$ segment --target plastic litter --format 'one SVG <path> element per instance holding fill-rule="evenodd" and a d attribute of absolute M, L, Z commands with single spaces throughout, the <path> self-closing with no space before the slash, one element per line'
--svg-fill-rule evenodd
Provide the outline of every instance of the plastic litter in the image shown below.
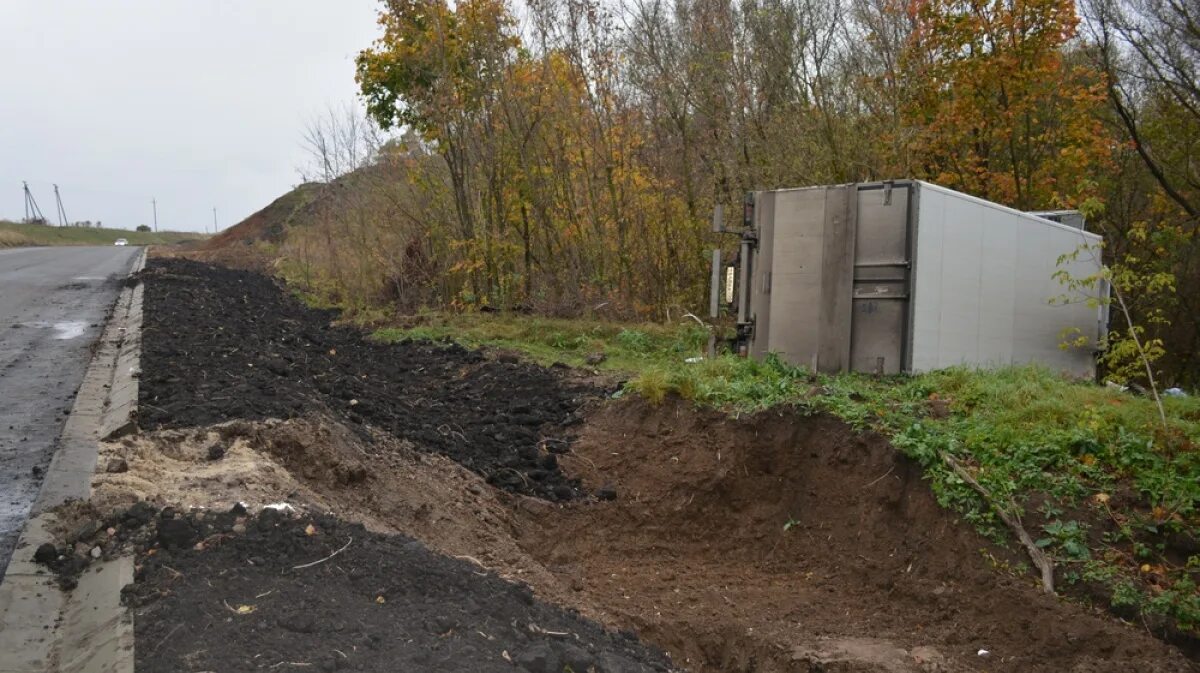
<path fill-rule="evenodd" d="M 1165 390 L 1164 393 L 1166 396 L 1175 397 L 1188 397 L 1187 393 L 1181 389 L 1177 387 L 1173 387 Z"/>

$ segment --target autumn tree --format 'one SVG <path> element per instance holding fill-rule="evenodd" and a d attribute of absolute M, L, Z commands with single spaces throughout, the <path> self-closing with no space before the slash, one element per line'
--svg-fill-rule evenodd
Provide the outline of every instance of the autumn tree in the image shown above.
<path fill-rule="evenodd" d="M 449 168 L 461 232 L 466 239 L 473 235 L 475 215 L 471 197 L 469 134 L 487 108 L 493 82 L 504 67 L 516 42 L 510 33 L 512 21 L 504 4 L 496 0 L 466 0 L 451 7 L 443 0 L 388 0 L 378 19 L 384 33 L 372 47 L 360 53 L 357 59 L 357 79 L 369 113 L 385 129 L 409 124 L 438 146 Z"/>
<path fill-rule="evenodd" d="M 1167 294 L 1134 293 L 1135 312 L 1152 325 L 1153 337 L 1168 345 L 1164 362 L 1175 383 L 1195 385 L 1200 379 L 1200 175 L 1194 157 L 1200 145 L 1200 86 L 1197 77 L 1200 64 L 1200 31 L 1194 6 L 1174 0 L 1089 0 L 1083 4 L 1096 67 L 1106 73 L 1111 123 L 1126 140 L 1118 173 L 1107 190 L 1110 195 L 1110 230 L 1106 232 L 1114 254 L 1145 277 L 1168 275 L 1179 285 Z"/>
<path fill-rule="evenodd" d="M 1095 173 L 1102 170 L 1113 148 L 1097 114 L 1105 102 L 1102 77 L 1071 52 L 1078 25 L 1074 0 L 931 0 L 914 6 L 917 22 L 904 56 L 912 78 L 908 84 L 918 90 L 906 110 L 909 123 L 919 129 L 911 145 L 916 173 L 933 181 L 1022 209 L 1074 206 L 1095 197 Z"/>
<path fill-rule="evenodd" d="M 356 59 L 360 94 L 374 123 L 407 135 L 377 147 L 368 165 L 331 181 L 339 187 L 313 232 L 288 250 L 322 294 L 369 297 L 407 310 L 419 305 L 521 307 L 549 313 L 665 318 L 702 305 L 707 281 L 705 248 L 731 242 L 707 234 L 712 205 L 738 203 L 746 191 L 840 182 L 911 177 L 924 178 L 1021 209 L 1080 207 L 1107 240 L 1104 261 L 1147 345 L 1163 347 L 1164 382 L 1200 381 L 1200 251 L 1196 232 L 1200 185 L 1193 159 L 1200 126 L 1200 96 L 1195 86 L 1198 46 L 1193 9 L 1177 0 L 1084 0 L 1088 28 L 1082 31 L 1074 0 L 500 0 L 385 0 L 379 15 L 382 36 Z M 326 180 L 348 163 L 321 159 L 312 173 Z M 332 135 L 313 133 L 309 145 L 328 158 Z"/>

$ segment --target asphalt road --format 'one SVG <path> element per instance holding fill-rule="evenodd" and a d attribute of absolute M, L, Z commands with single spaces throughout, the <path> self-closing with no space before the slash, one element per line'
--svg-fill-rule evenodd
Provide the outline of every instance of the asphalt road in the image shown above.
<path fill-rule="evenodd" d="M 104 321 L 139 251 L 139 247 L 64 247 L 0 249 L 0 575 L 6 567 L 23 524 L 38 493 L 45 472 L 91 356 L 90 347 L 99 335 Z"/>

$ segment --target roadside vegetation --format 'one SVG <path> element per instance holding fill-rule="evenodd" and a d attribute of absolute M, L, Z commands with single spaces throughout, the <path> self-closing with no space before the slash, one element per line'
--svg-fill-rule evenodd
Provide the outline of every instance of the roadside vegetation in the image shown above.
<path fill-rule="evenodd" d="M 623 392 L 658 402 L 670 394 L 740 414 L 786 405 L 803 413 L 831 413 L 860 430 L 880 432 L 923 467 L 940 502 L 1035 564 L 1048 553 L 1058 590 L 1104 604 L 1131 618 L 1166 621 L 1200 637 L 1200 401 L 1200 186 L 1190 149 L 1200 137 L 1200 92 L 1192 76 L 1200 51 L 1192 19 L 1184 5 L 1146 0 L 1031 0 L 1022 3 L 900 2 L 852 0 L 707 5 L 686 0 L 623 3 L 417 0 L 385 3 L 379 17 L 382 36 L 358 55 L 356 80 L 367 111 L 337 110 L 314 122 L 304 140 L 312 158 L 308 184 L 243 228 L 244 250 L 260 244 L 276 273 L 311 304 L 341 308 L 383 340 L 426 338 L 517 350 L 540 362 L 596 367 L 628 379 Z M 1149 396 L 1065 380 L 1036 366 L 985 372 L 955 369 L 909 377 L 825 376 L 779 362 L 703 357 L 709 332 L 684 315 L 706 304 L 708 250 L 734 253 L 735 239 L 708 233 L 714 205 L 734 214 L 746 191 L 902 177 L 921 178 L 1024 210 L 1077 208 L 1105 239 L 1102 274 L 1063 283 L 1113 287 L 1115 302 L 1103 364 L 1109 378 L 1134 390 L 1183 386 L 1193 397 L 1164 397 L 1161 411 Z"/>
<path fill-rule="evenodd" d="M 590 367 L 628 379 L 623 391 L 657 403 L 672 395 L 739 414 L 780 407 L 835 415 L 857 430 L 879 432 L 922 467 L 940 503 L 956 511 L 992 540 L 1025 554 L 997 513 L 997 507 L 1012 509 L 1039 547 L 1053 559 L 1058 591 L 1107 606 L 1123 616 L 1176 624 L 1183 633 L 1200 633 L 1200 396 L 1165 398 L 1168 427 L 1163 427 L 1153 400 L 1114 388 L 1070 381 L 1034 365 L 985 372 L 958 368 L 911 376 L 880 378 L 856 374 L 814 374 L 771 357 L 759 362 L 727 355 L 702 359 L 709 332 L 689 320 L 674 326 L 487 314 L 445 315 L 427 314 L 408 327 L 381 328 L 373 334 L 378 340 L 429 339 L 514 350 L 546 365 L 557 362 Z M 947 454 L 990 494 L 987 500 L 949 466 Z M 1024 574 L 1025 563 L 1010 567 L 996 559 L 1009 570 Z"/>
<path fill-rule="evenodd" d="M 367 109 L 339 108 L 313 120 L 303 140 L 311 156 L 300 172 L 309 181 L 283 202 L 313 202 L 283 209 L 258 224 L 273 244 L 271 254 L 290 280 L 337 303 L 359 307 L 528 309 L 540 314 L 577 317 L 604 303 L 609 316 L 632 321 L 659 320 L 704 306 L 710 248 L 734 254 L 736 239 L 708 233 L 712 208 L 721 203 L 733 228 L 746 191 L 893 178 L 920 178 L 1020 209 L 1080 208 L 1090 230 L 1105 234 L 1104 261 L 1129 310 L 1133 326 L 1114 321 L 1110 339 L 1120 353 L 1137 337 L 1154 354 L 1167 385 L 1200 384 L 1200 187 L 1190 149 L 1200 137 L 1200 93 L 1192 74 L 1200 51 L 1186 6 L 1157 0 L 1030 0 L 1020 3 L 906 2 L 850 0 L 707 5 L 690 0 L 608 3 L 584 0 L 548 4 L 509 0 L 383 2 L 379 37 L 358 56 L 356 80 Z"/>
<path fill-rule="evenodd" d="M 0 247 L 76 245 L 110 245 L 120 238 L 126 239 L 131 245 L 172 244 L 193 240 L 201 240 L 207 237 L 202 234 L 187 232 L 147 232 L 118 229 L 87 227 L 62 227 L 42 224 L 22 223 L 0 220 Z"/>

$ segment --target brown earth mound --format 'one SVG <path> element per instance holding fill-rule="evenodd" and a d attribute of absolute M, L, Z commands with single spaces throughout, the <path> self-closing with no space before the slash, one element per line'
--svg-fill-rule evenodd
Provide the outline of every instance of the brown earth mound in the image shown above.
<path fill-rule="evenodd" d="M 572 583 L 608 622 L 636 628 L 643 636 L 670 651 L 676 662 L 697 671 L 1193 671 L 1185 657 L 1134 626 L 1040 593 L 1032 577 L 1001 572 L 1011 557 L 990 545 L 936 504 L 918 469 L 880 438 L 858 435 L 835 419 L 774 412 L 736 420 L 677 401 L 656 409 L 635 401 L 604 406 L 593 414 L 563 468 L 593 484 L 614 483 L 618 494 L 616 501 L 565 506 L 522 522 L 521 543 L 552 572 Z"/>

